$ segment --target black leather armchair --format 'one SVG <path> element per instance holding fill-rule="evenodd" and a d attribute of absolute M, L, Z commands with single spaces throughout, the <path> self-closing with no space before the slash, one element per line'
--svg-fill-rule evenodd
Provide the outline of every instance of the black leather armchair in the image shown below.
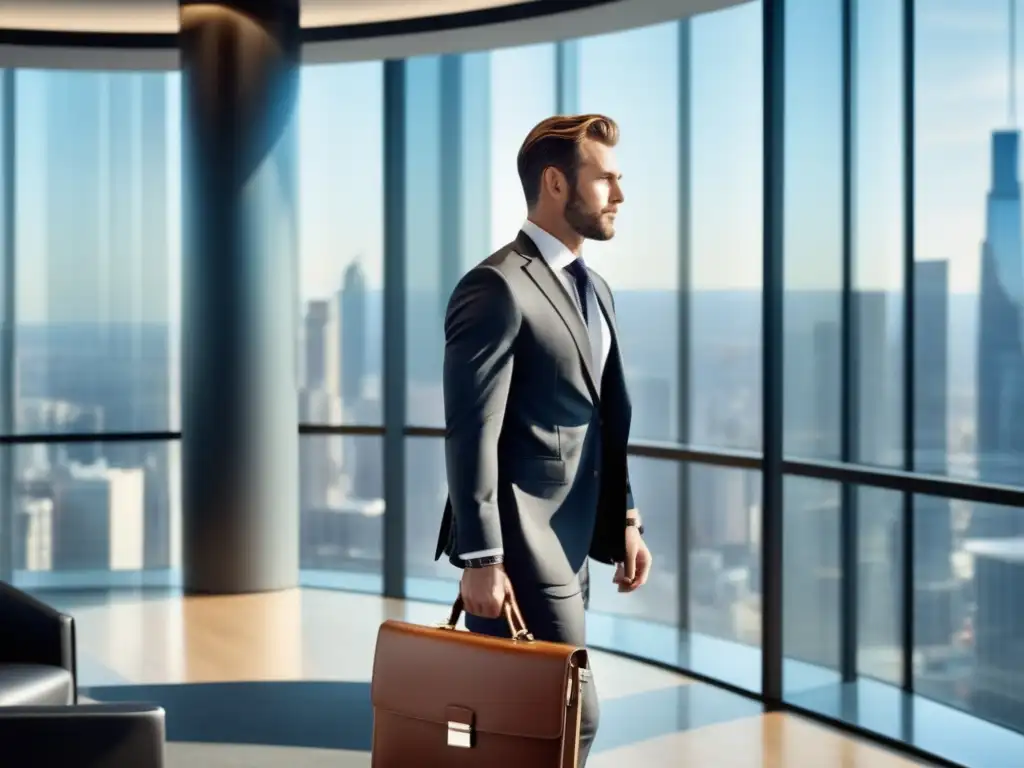
<path fill-rule="evenodd" d="M 163 768 L 165 734 L 164 709 L 153 705 L 127 703 L 123 704 L 88 704 L 77 706 L 46 706 L 0 707 L 0 763 L 7 768 L 146 768 Z"/>
<path fill-rule="evenodd" d="M 142 704 L 99 704 L 77 705 L 76 649 L 74 620 L 11 586 L 0 581 L 0 765 L 21 768 L 72 766 L 79 768 L 163 768 L 163 750 L 165 738 L 164 710 L 157 706 Z"/>
<path fill-rule="evenodd" d="M 0 706 L 35 705 L 70 705 L 77 703 L 75 630 L 73 618 L 61 613 L 8 584 L 0 582 Z"/>

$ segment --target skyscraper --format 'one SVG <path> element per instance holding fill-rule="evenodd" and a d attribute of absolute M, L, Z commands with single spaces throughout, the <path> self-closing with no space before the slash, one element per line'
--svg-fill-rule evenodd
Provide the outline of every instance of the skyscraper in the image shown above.
<path fill-rule="evenodd" d="M 853 295 L 853 317 L 854 351 L 850 364 L 853 445 L 852 460 L 869 465 L 891 464 L 895 447 L 903 445 L 898 435 L 899 387 L 893 385 L 893 360 L 890 354 L 888 294 L 878 290 L 856 290 Z M 896 537 L 900 497 L 888 490 L 858 486 L 853 497 L 857 513 L 857 564 L 858 598 L 857 621 L 858 643 L 862 651 L 873 651 L 864 661 L 870 667 L 884 650 L 890 648 L 898 634 L 898 591 L 893 589 L 898 572 L 892 556 Z"/>
<path fill-rule="evenodd" d="M 784 484 L 784 607 L 785 613 L 783 642 L 786 656 L 813 664 L 836 666 L 839 646 L 839 495 L 830 484 L 814 480 L 808 481 L 802 479 Z M 839 444 L 840 324 L 823 312 L 816 312 L 814 321 L 791 329 L 787 338 L 800 353 L 791 350 L 785 361 L 785 381 L 789 399 L 798 391 L 805 401 L 785 410 L 786 451 L 797 455 L 834 456 Z"/>
<path fill-rule="evenodd" d="M 325 300 L 311 300 L 307 305 L 302 327 L 302 343 L 300 349 L 302 357 L 301 379 L 302 383 L 299 393 L 299 423 L 325 424 L 336 423 L 338 415 L 337 380 L 339 367 L 336 360 L 338 349 L 338 316 L 332 309 L 331 303 Z M 337 465 L 341 460 L 337 450 L 331 453 L 336 444 L 321 437 L 304 436 L 300 441 L 300 480 L 299 485 L 300 507 L 303 511 L 324 507 L 330 489 L 336 481 Z"/>
<path fill-rule="evenodd" d="M 980 480 L 997 483 L 1018 483 L 1024 474 L 1024 430 L 1019 429 L 1024 420 L 1024 351 L 1022 333 L 1024 322 L 1024 251 L 1022 247 L 1020 186 L 1018 176 L 1019 130 L 999 130 L 992 134 L 992 184 L 986 207 L 986 238 L 982 247 L 978 352 L 977 407 L 977 460 Z M 975 505 L 969 530 L 972 538 L 1016 536 L 1024 530 L 1024 518 L 1019 511 Z"/>
<path fill-rule="evenodd" d="M 303 326 L 303 340 L 301 348 L 303 357 L 302 374 L 302 386 L 304 390 L 313 391 L 325 389 L 327 381 L 327 362 L 328 356 L 327 343 L 330 321 L 330 306 L 327 301 L 315 300 L 307 303 Z"/>
<path fill-rule="evenodd" d="M 1008 116 L 1011 128 L 992 132 L 991 185 L 986 204 L 986 235 L 982 245 L 979 314 L 976 453 L 980 480 L 1016 484 L 1024 471 L 1024 432 L 1019 427 L 1024 417 L 1024 350 L 1022 332 L 1024 321 L 1024 250 L 1022 246 L 1021 194 L 1018 171 L 1020 133 L 1015 126 L 1015 3 L 1010 3 Z M 1024 529 L 1018 511 L 974 505 L 969 534 L 973 538 L 1013 536 Z"/>
<path fill-rule="evenodd" d="M 378 424 L 382 416 L 379 393 L 370 398 L 363 389 L 367 374 L 367 346 L 368 320 L 366 279 L 361 262 L 357 259 L 346 268 L 343 278 L 343 285 L 338 295 L 341 324 L 339 361 L 341 368 L 340 373 L 343 420 L 353 424 Z M 378 440 L 364 437 L 347 436 L 342 439 L 343 468 L 350 484 L 349 493 L 357 499 L 376 499 L 383 488 L 383 459 Z"/>
<path fill-rule="evenodd" d="M 340 338 L 341 349 L 337 357 L 341 364 L 340 379 L 343 408 L 347 411 L 355 406 L 361 397 L 363 384 L 366 373 L 366 326 L 367 318 L 366 295 L 366 278 L 361 263 L 357 260 L 351 263 L 344 272 L 343 285 L 339 295 L 341 326 Z"/>
<path fill-rule="evenodd" d="M 915 469 L 924 473 L 942 475 L 948 474 L 948 393 L 949 387 L 948 352 L 949 301 L 948 264 L 945 260 L 916 261 L 913 278 L 915 282 L 915 325 L 921 331 L 916 338 L 914 351 L 915 377 Z M 958 618 L 958 589 L 952 575 L 953 534 L 950 503 L 948 499 L 930 496 L 919 496 L 914 499 L 914 549 L 915 641 L 920 648 L 948 646 Z"/>

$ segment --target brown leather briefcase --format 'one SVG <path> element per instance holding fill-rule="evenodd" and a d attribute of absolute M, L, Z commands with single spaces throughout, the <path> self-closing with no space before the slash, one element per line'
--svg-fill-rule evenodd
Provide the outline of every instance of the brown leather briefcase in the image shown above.
<path fill-rule="evenodd" d="M 370 689 L 374 716 L 371 768 L 576 768 L 578 761 L 582 687 L 589 672 L 587 650 L 564 644 L 536 641 L 526 628 L 514 599 L 505 604 L 505 615 L 512 637 L 503 640 L 455 629 L 463 608 L 461 597 L 454 604 L 448 622 L 435 628 L 389 620 L 379 627 Z"/>

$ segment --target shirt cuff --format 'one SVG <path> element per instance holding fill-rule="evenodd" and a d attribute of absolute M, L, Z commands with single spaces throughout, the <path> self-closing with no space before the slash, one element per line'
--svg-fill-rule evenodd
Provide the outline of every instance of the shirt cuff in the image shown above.
<path fill-rule="evenodd" d="M 481 550 L 460 554 L 459 556 L 463 561 L 503 555 L 503 548 L 495 548 L 493 549 Z"/>
<path fill-rule="evenodd" d="M 503 563 L 503 549 L 489 549 L 470 552 L 459 555 L 459 557 L 465 567 L 470 568 L 478 568 L 490 566 Z"/>

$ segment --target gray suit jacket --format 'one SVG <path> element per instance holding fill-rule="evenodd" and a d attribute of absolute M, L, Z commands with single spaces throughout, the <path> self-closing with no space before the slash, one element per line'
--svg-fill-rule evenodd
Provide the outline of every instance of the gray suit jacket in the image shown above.
<path fill-rule="evenodd" d="M 446 553 L 454 565 L 462 566 L 461 554 L 484 551 L 503 550 L 505 568 L 514 582 L 534 585 L 552 596 L 571 595 L 580 589 L 578 577 L 588 555 L 607 564 L 624 559 L 626 511 L 633 507 L 626 456 L 632 414 L 618 342 L 613 297 L 605 281 L 591 269 L 592 282 L 612 335 L 611 351 L 600 382 L 595 379 L 589 334 L 572 298 L 527 235 L 521 232 L 517 238 L 468 272 L 458 283 L 449 301 L 445 322 L 444 397 L 446 421 L 446 461 L 449 493 L 435 556 Z"/>

